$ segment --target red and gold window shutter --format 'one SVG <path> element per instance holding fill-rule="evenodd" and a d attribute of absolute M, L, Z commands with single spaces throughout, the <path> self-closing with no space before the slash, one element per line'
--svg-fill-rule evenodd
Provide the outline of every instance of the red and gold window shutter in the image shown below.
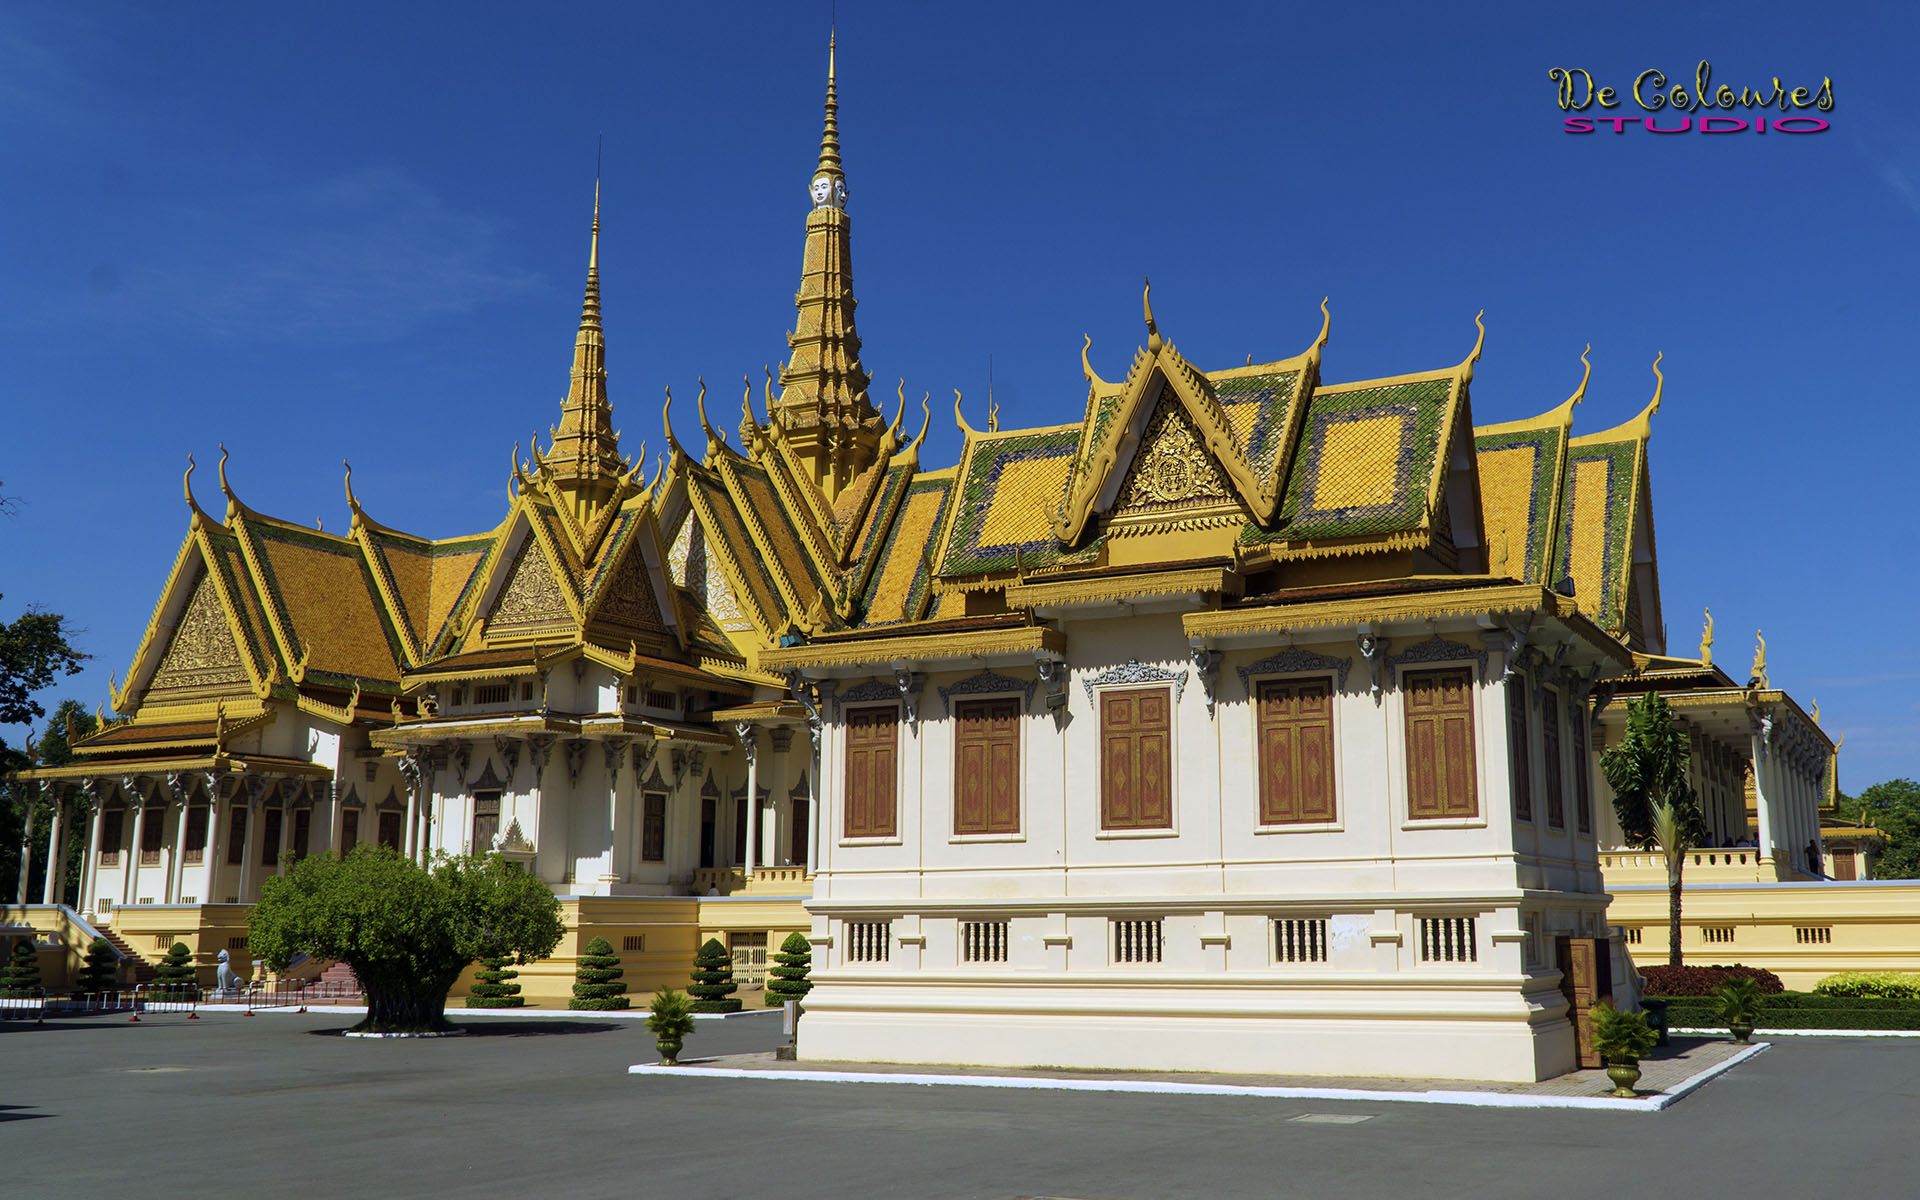
<path fill-rule="evenodd" d="M 1021 701 L 1012 698 L 960 702 L 955 705 L 955 834 L 1007 834 L 1019 832 L 1019 726 Z"/>
<path fill-rule="evenodd" d="M 896 833 L 899 708 L 894 705 L 849 709 L 847 713 L 845 818 L 844 829 L 847 838 L 890 837 Z"/>
<path fill-rule="evenodd" d="M 1415 820 L 1478 816 L 1473 744 L 1472 685 L 1470 672 L 1466 669 L 1408 672 L 1401 681 L 1405 700 L 1409 790 L 1409 814 Z"/>
<path fill-rule="evenodd" d="M 1257 690 L 1261 824 L 1332 822 L 1335 818 L 1333 772 L 1332 685 L 1327 679 L 1261 682 Z"/>
<path fill-rule="evenodd" d="M 1171 694 L 1165 687 L 1105 691 L 1100 696 L 1102 757 L 1101 772 L 1102 828 L 1111 830 L 1171 828 Z"/>

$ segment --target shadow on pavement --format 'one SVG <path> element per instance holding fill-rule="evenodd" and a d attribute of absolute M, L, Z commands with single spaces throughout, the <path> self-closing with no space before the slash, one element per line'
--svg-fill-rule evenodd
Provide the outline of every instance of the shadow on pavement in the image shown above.
<path fill-rule="evenodd" d="M 463 1040 L 467 1038 L 556 1036 L 614 1032 L 615 1024 L 602 1021 L 574 1021 L 542 1019 L 520 1021 L 487 1019 L 473 1022 L 451 1022 L 463 1037 L 449 1040 Z M 314 1036 L 343 1037 L 349 1026 L 307 1031 Z M 442 1039 L 422 1038 L 418 1039 L 394 1039 L 413 1043 L 437 1041 Z"/>
<path fill-rule="evenodd" d="M 0 1122 L 50 1118 L 53 1114 L 39 1112 L 28 1112 L 20 1110 L 30 1106 L 8 1105 L 0 1105 Z"/>

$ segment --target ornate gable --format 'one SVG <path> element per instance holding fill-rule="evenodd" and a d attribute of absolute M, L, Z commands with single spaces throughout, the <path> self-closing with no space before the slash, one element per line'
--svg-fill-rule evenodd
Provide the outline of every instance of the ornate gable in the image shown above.
<path fill-rule="evenodd" d="M 532 536 L 525 537 L 507 572 L 505 581 L 487 618 L 488 634 L 509 636 L 566 630 L 572 627 L 572 614 L 559 584 L 546 557 Z"/>
<path fill-rule="evenodd" d="M 1245 518 L 1227 476 L 1207 448 L 1203 438 L 1186 412 L 1170 395 L 1163 395 L 1144 429 L 1139 446 L 1118 491 L 1109 526 L 1111 530 L 1142 521 L 1217 516 L 1236 522 Z"/>
<path fill-rule="evenodd" d="M 251 682 L 241 652 L 228 623 L 226 611 L 209 573 L 202 569 L 149 687 L 154 691 L 211 687 Z"/>

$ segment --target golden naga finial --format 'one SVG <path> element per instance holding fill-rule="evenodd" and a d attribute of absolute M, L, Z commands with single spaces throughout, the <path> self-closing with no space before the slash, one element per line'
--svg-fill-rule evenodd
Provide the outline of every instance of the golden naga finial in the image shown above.
<path fill-rule="evenodd" d="M 1477 332 L 1476 342 L 1471 352 L 1460 366 L 1459 372 L 1462 383 L 1470 382 L 1473 377 L 1475 365 L 1481 356 L 1485 343 L 1484 308 L 1476 314 L 1475 321 Z"/>
<path fill-rule="evenodd" d="M 1581 357 L 1583 365 L 1583 377 L 1581 383 L 1569 399 L 1569 405 L 1578 405 L 1584 398 L 1591 376 L 1591 365 L 1589 359 L 1591 343 L 1585 345 Z"/>
<path fill-rule="evenodd" d="M 976 432 L 967 422 L 962 411 L 962 394 L 960 389 L 955 388 L 955 394 L 954 413 L 957 425 L 963 436 L 969 438 L 975 436 Z"/>
<path fill-rule="evenodd" d="M 1771 691 L 1767 675 L 1767 648 L 1762 631 L 1757 629 L 1756 634 L 1757 642 L 1750 674 L 1749 686 Z"/>
<path fill-rule="evenodd" d="M 226 706 L 224 699 L 216 702 L 215 721 L 215 731 L 216 753 L 224 752 L 224 740 L 227 734 Z"/>
<path fill-rule="evenodd" d="M 1712 662 L 1711 652 L 1714 638 L 1713 634 L 1714 624 L 1709 607 L 1702 609 L 1705 623 L 1702 633 L 1699 651 L 1699 656 L 1703 666 L 1710 666 Z"/>
<path fill-rule="evenodd" d="M 1097 388 L 1106 386 L 1105 382 L 1091 366 L 1089 354 L 1091 345 L 1091 335 L 1084 335 L 1082 355 L 1083 375 L 1090 385 Z"/>
<path fill-rule="evenodd" d="M 194 456 L 189 453 L 188 466 L 183 477 L 183 488 L 186 500 L 191 510 L 198 512 L 198 506 L 191 488 L 191 476 L 195 468 Z"/>
<path fill-rule="evenodd" d="M 902 376 L 897 386 L 897 405 L 895 417 L 888 427 L 886 434 L 887 440 L 894 444 L 898 444 L 898 436 L 904 415 L 905 404 L 904 389 L 904 380 Z"/>
<path fill-rule="evenodd" d="M 663 410 L 663 421 L 670 454 L 685 454 L 684 449 L 678 442 L 674 434 L 671 419 L 671 406 L 673 402 L 670 385 L 664 389 L 667 398 Z"/>
<path fill-rule="evenodd" d="M 651 490 L 657 487 L 664 473 L 666 462 L 664 455 L 661 459 L 656 461 L 656 468 L 654 476 L 648 485 L 648 489 Z"/>
<path fill-rule="evenodd" d="M 715 430 L 710 422 L 704 406 L 704 400 L 706 389 L 703 376 L 697 378 L 699 389 L 696 404 L 698 416 L 707 440 L 707 454 L 710 459 L 725 442 L 725 434 Z"/>
<path fill-rule="evenodd" d="M 1323 316 L 1323 327 L 1313 345 L 1313 349 L 1318 350 L 1323 349 L 1330 337 L 1330 295 L 1323 297 L 1321 308 Z"/>
<path fill-rule="evenodd" d="M 1157 353 L 1166 345 L 1159 331 L 1151 308 L 1150 297 L 1151 288 L 1150 277 L 1143 276 L 1144 287 L 1143 294 L 1143 308 L 1145 320 L 1149 333 L 1147 348 L 1150 353 Z"/>
<path fill-rule="evenodd" d="M 749 374 L 743 373 L 742 421 L 740 431 L 744 448 L 751 449 L 758 433 L 759 426 L 751 405 L 751 382 Z"/>
<path fill-rule="evenodd" d="M 230 523 L 237 513 L 245 509 L 229 485 L 226 468 L 229 452 L 222 441 L 219 445 L 221 456 L 218 467 L 221 489 L 227 500 L 227 519 Z"/>
<path fill-rule="evenodd" d="M 347 501 L 354 520 L 362 518 L 362 510 L 355 495 L 352 485 L 352 469 L 349 461 L 343 458 L 343 466 L 345 470 L 345 476 L 344 483 Z"/>
<path fill-rule="evenodd" d="M 1656 390 L 1650 403 L 1642 415 L 1643 419 L 1649 418 L 1658 412 L 1661 401 L 1664 385 L 1664 377 L 1659 368 L 1663 353 L 1657 352 L 1652 367 L 1653 372 L 1656 376 Z"/>
<path fill-rule="evenodd" d="M 96 730 L 105 728 L 107 721 L 104 712 L 104 703 L 97 703 L 95 715 L 96 719 Z"/>
<path fill-rule="evenodd" d="M 627 473 L 625 483 L 634 490 L 640 490 L 641 485 L 640 481 L 644 473 L 648 450 L 647 443 L 643 441 L 630 469 Z"/>
<path fill-rule="evenodd" d="M 1510 555 L 1510 546 L 1509 537 L 1506 531 L 1502 530 L 1495 539 L 1493 560 L 1491 574 L 1497 577 L 1503 577 L 1508 574 Z"/>
<path fill-rule="evenodd" d="M 1817 727 L 1820 723 L 1818 699 L 1814 699 L 1811 704 L 1811 711 L 1810 715 L 1811 719 Z"/>
<path fill-rule="evenodd" d="M 909 452 L 916 452 L 926 437 L 930 427 L 930 390 L 923 395 L 923 421 L 921 429 L 911 442 L 907 448 Z"/>

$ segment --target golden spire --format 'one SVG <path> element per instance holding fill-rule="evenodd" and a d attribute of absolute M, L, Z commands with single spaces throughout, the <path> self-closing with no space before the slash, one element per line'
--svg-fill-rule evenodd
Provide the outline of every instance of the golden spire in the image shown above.
<path fill-rule="evenodd" d="M 834 180 L 845 181 L 840 158 L 837 125 L 837 92 L 835 66 L 835 48 L 836 34 L 830 30 L 829 55 L 829 69 L 825 103 L 825 116 L 816 179 L 824 176 Z M 843 185 L 839 190 L 839 207 L 844 207 L 845 190 Z M 822 199 L 816 195 L 816 204 Z"/>
<path fill-rule="evenodd" d="M 1771 690 L 1767 674 L 1767 649 L 1762 630 L 1756 629 L 1756 647 L 1750 674 L 1749 686 L 1764 690 Z"/>
<path fill-rule="evenodd" d="M 816 487 L 832 499 L 875 460 L 886 424 L 866 395 L 870 379 L 859 358 L 860 341 L 855 327 L 846 182 L 840 155 L 834 37 L 830 37 L 825 119 L 818 162 L 810 181 L 811 210 L 807 219 L 802 283 L 796 295 L 796 323 L 788 338 L 790 354 L 780 373 L 781 395 L 769 412 L 769 426 L 777 428 Z"/>
<path fill-rule="evenodd" d="M 576 515 L 584 526 L 616 490 L 626 465 L 618 451 L 618 434 L 614 429 L 606 387 L 605 352 L 597 258 L 600 227 L 600 179 L 596 177 L 587 279 L 571 372 L 569 393 L 563 403 L 561 424 L 550 429 L 550 449 L 541 461 L 541 474 L 567 494 Z"/>
<path fill-rule="evenodd" d="M 1712 661 L 1711 654 L 1713 642 L 1713 620 L 1711 615 L 1710 608 L 1704 608 L 1703 613 L 1705 622 L 1701 637 L 1699 652 L 1702 666 L 1710 666 Z"/>

